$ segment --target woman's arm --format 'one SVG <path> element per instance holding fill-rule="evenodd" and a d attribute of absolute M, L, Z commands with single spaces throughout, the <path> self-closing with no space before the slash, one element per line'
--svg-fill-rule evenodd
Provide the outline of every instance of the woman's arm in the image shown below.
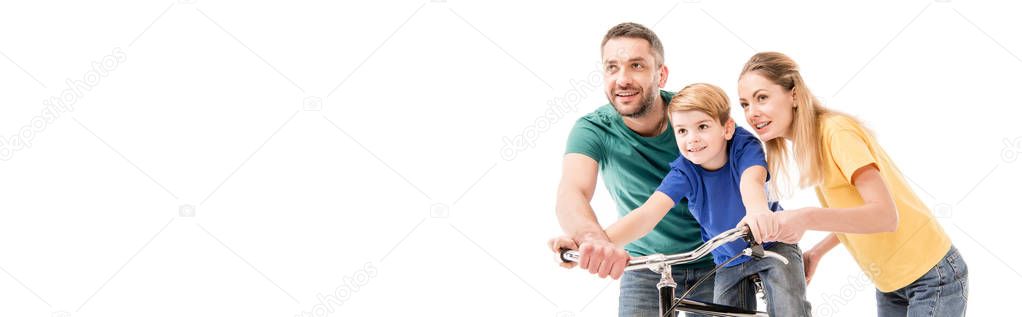
<path fill-rule="evenodd" d="M 843 208 L 817 208 L 813 207 L 776 213 L 781 229 L 777 237 L 779 241 L 794 243 L 800 239 L 805 230 L 810 230 L 862 234 L 889 232 L 896 231 L 898 224 L 898 217 L 897 208 L 889 191 L 878 169 L 873 163 L 860 168 L 853 174 L 852 182 L 863 200 L 863 204 L 857 207 Z"/>
<path fill-rule="evenodd" d="M 822 257 L 840 243 L 837 237 L 834 233 L 831 233 L 823 240 L 807 251 L 803 253 L 803 257 L 806 282 L 808 285 L 812 278 Z"/>
<path fill-rule="evenodd" d="M 850 208 L 808 208 L 802 211 L 807 222 L 807 229 L 822 231 L 863 234 L 896 231 L 898 224 L 898 215 L 896 206 L 886 184 L 876 166 L 871 164 L 858 169 L 853 175 L 852 180 L 863 201 L 863 205 Z"/>
<path fill-rule="evenodd" d="M 669 196 L 656 190 L 643 205 L 637 208 L 624 217 L 620 219 L 605 230 L 607 235 L 613 243 L 619 246 L 623 246 L 651 232 L 664 216 L 675 206 L 675 202 Z"/>
<path fill-rule="evenodd" d="M 835 233 L 830 233 L 822 240 L 813 247 L 807 252 L 815 252 L 821 256 L 827 253 L 837 246 L 840 242 Z"/>

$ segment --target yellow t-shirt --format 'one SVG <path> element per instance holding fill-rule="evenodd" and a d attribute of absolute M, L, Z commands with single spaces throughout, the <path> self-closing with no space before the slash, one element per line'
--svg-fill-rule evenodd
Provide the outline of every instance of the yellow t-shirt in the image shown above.
<path fill-rule="evenodd" d="M 936 265 L 950 249 L 951 242 L 928 208 L 913 192 L 903 176 L 874 138 L 853 119 L 840 115 L 826 115 L 821 120 L 821 128 L 823 168 L 823 183 L 816 187 L 816 192 L 822 206 L 826 208 L 846 208 L 862 206 L 863 200 L 852 183 L 853 172 L 872 163 L 876 165 L 897 207 L 899 219 L 896 231 L 887 233 L 863 234 L 835 234 L 880 291 L 891 292 L 904 287 L 921 277 Z"/>

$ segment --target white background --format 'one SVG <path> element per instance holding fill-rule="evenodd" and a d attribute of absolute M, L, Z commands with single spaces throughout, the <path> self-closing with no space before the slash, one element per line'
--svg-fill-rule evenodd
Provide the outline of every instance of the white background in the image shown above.
<path fill-rule="evenodd" d="M 870 127 L 939 219 L 970 265 L 970 316 L 1002 315 L 1016 303 L 1022 260 L 1015 240 L 1022 148 L 1019 99 L 1022 41 L 1018 6 L 995 1 L 817 2 L 575 2 L 554 4 L 538 1 L 490 2 L 223 2 L 201 0 L 178 2 L 51 2 L 3 3 L 0 11 L 0 136 L 28 141 L 32 147 L 12 147 L 0 166 L 0 316 L 371 316 L 396 315 L 615 316 L 618 283 L 556 267 L 544 241 L 560 232 L 552 210 L 566 135 L 575 119 L 606 102 L 601 86 L 577 85 L 598 72 L 599 44 L 606 29 L 622 21 L 635 21 L 654 28 L 665 44 L 669 91 L 697 81 L 721 85 L 734 97 L 737 73 L 755 51 L 778 50 L 797 59 L 812 90 L 832 108 L 857 115 Z M 819 316 L 859 316 L 875 314 L 874 291 L 841 246 L 825 258 L 808 292 Z M 76 99 L 73 110 L 42 120 L 43 102 L 68 90 L 67 80 L 80 80 L 117 48 L 127 58 Z M 604 225 L 616 218 L 612 203 L 601 184 L 593 203 Z M 528 137 L 532 145 L 501 157 L 506 138 Z M 789 209 L 818 204 L 809 190 L 783 202 Z M 571 95 L 573 109 L 548 118 L 549 103 Z M 801 244 L 807 249 L 823 236 L 812 232 Z"/>

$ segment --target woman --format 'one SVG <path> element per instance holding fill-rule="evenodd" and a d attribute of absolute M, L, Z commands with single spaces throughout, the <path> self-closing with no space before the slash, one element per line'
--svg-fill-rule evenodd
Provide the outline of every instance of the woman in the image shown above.
<path fill-rule="evenodd" d="M 806 208 L 777 213 L 750 215 L 738 225 L 748 224 L 763 240 L 796 243 L 807 229 L 834 232 L 803 255 L 808 282 L 820 258 L 839 243 L 844 245 L 875 285 L 879 316 L 963 316 L 966 310 L 968 289 L 968 271 L 964 261 L 946 234 L 925 205 L 914 193 L 895 165 L 869 132 L 855 118 L 825 108 L 811 93 L 800 75 L 797 64 L 786 55 L 774 51 L 755 54 L 742 69 L 738 85 L 740 104 L 750 125 L 765 144 L 770 175 L 785 177 L 787 160 L 792 156 L 800 173 L 798 179 L 801 187 L 814 186 L 822 208 Z M 775 180 L 771 185 L 776 193 L 778 185 Z"/>

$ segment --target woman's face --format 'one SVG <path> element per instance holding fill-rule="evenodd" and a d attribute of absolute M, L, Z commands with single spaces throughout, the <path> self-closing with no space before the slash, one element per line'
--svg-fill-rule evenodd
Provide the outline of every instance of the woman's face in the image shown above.
<path fill-rule="evenodd" d="M 743 74 L 738 83 L 739 102 L 744 111 L 746 120 L 761 140 L 766 141 L 779 137 L 790 138 L 794 104 L 793 91 L 788 91 L 781 86 L 754 72 Z"/>

